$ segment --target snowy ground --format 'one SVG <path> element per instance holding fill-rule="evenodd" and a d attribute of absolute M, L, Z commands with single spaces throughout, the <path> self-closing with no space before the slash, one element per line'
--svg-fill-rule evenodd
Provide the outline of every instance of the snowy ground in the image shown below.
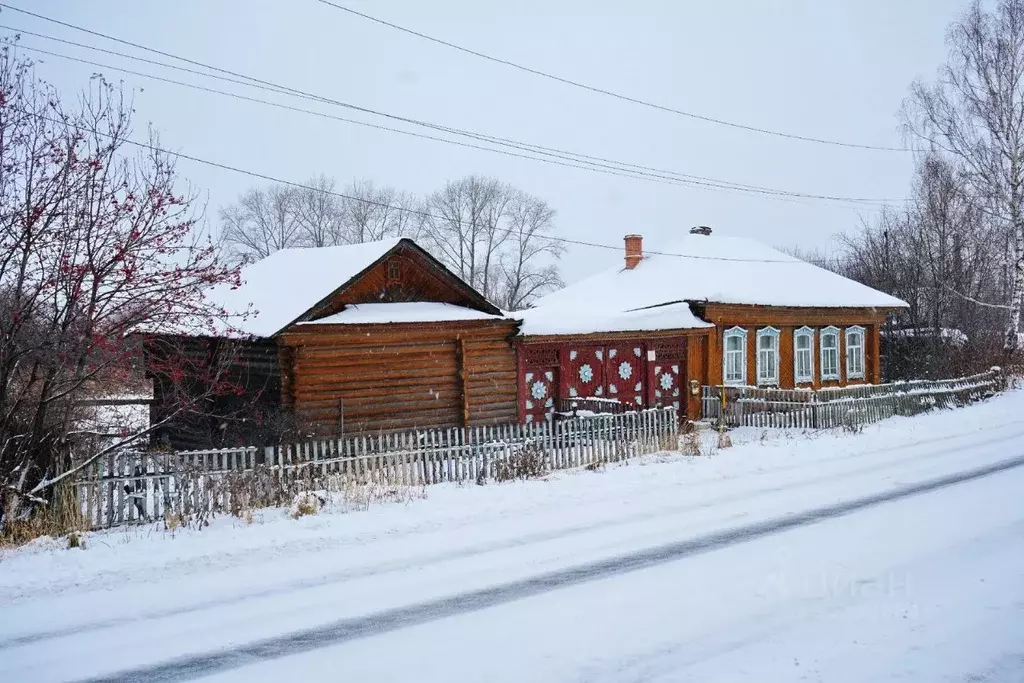
<path fill-rule="evenodd" d="M 264 511 L 252 525 L 224 517 L 203 531 L 180 531 L 173 537 L 151 528 L 88 534 L 85 550 L 66 550 L 60 541 L 42 541 L 0 556 L 0 681 L 165 680 L 257 681 L 312 680 L 399 681 L 830 681 L 1023 681 L 1024 668 L 1024 392 L 1013 392 L 974 407 L 878 424 L 859 435 L 736 432 L 737 446 L 708 457 L 656 456 L 600 472 L 561 473 L 546 480 L 503 485 L 430 487 L 424 500 L 293 520 L 280 510 Z"/>

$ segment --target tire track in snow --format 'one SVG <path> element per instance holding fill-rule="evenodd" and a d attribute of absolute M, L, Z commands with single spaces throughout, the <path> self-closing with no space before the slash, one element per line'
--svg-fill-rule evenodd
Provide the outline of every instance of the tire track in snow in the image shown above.
<path fill-rule="evenodd" d="M 992 464 L 874 494 L 689 539 L 547 573 L 526 579 L 413 605 L 342 620 L 322 626 L 250 643 L 234 648 L 196 655 L 98 677 L 83 679 L 81 683 L 185 681 L 269 660 L 340 644 L 495 606 L 583 583 L 628 573 L 835 518 L 889 502 L 931 492 L 1024 466 L 1024 454 Z"/>
<path fill-rule="evenodd" d="M 74 635 L 83 631 L 117 627 L 149 620 L 178 616 L 256 599 L 268 598 L 301 590 L 322 587 L 332 584 L 470 558 L 492 552 L 514 549 L 536 543 L 554 541 L 596 530 L 626 526 L 653 519 L 673 516 L 731 503 L 754 500 L 780 492 L 797 490 L 840 479 L 875 473 L 881 474 L 907 464 L 963 451 L 963 446 L 951 446 L 942 449 L 856 468 L 838 471 L 797 481 L 789 481 L 773 486 L 748 489 L 695 502 L 659 507 L 616 517 L 472 545 L 456 551 L 445 551 L 355 567 L 288 582 L 262 589 L 170 608 L 137 612 L 130 615 L 79 623 L 55 629 L 41 630 L 0 639 L 0 651 L 48 639 L 55 639 Z M 970 443 L 972 449 L 1013 441 L 1024 436 L 1024 431 Z M 741 514 L 717 522 L 727 522 Z M 764 473 L 779 471 L 775 468 Z"/>

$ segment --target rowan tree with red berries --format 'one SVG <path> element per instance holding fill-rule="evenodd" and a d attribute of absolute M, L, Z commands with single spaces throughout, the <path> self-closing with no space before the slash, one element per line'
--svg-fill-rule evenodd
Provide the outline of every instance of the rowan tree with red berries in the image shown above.
<path fill-rule="evenodd" d="M 198 230 L 199 213 L 194 195 L 181 194 L 173 157 L 156 149 L 153 137 L 143 146 L 132 141 L 132 106 L 121 89 L 96 76 L 72 106 L 63 103 L 55 90 L 35 77 L 32 64 L 18 56 L 14 44 L 0 46 L 0 529 L 46 504 L 54 487 L 111 451 L 144 441 L 149 433 L 183 412 L 200 409 L 204 399 L 213 394 L 239 390 L 225 380 L 224 362 L 212 365 L 175 347 L 175 336 L 145 336 L 152 331 L 169 331 L 188 339 L 213 334 L 227 324 L 232 313 L 211 303 L 203 293 L 213 286 L 238 286 L 239 270 L 223 262 L 215 245 Z M 139 372 L 142 346 L 159 347 L 158 354 L 147 354 L 147 372 L 161 374 L 169 385 L 183 387 L 156 423 L 103 440 L 80 440 L 89 446 L 70 448 L 81 435 L 82 400 Z"/>

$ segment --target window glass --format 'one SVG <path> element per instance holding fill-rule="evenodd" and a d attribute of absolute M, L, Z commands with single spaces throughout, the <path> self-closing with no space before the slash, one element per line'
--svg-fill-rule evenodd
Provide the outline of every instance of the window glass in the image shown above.
<path fill-rule="evenodd" d="M 725 384 L 746 384 L 746 359 L 745 355 L 746 347 L 746 335 L 744 330 L 732 330 L 726 332 L 725 339 L 724 366 L 723 372 Z"/>
<path fill-rule="evenodd" d="M 833 330 L 823 331 L 821 337 L 821 374 L 823 379 L 839 379 L 838 358 L 838 331 Z"/>
<path fill-rule="evenodd" d="M 779 335 L 778 331 L 771 328 L 767 328 L 758 332 L 757 380 L 759 385 L 777 385 L 779 380 L 778 363 Z"/>
<path fill-rule="evenodd" d="M 808 331 L 796 332 L 795 340 L 794 373 L 796 382 L 810 382 L 813 378 L 813 333 Z"/>
<path fill-rule="evenodd" d="M 864 342 L 863 331 L 859 328 L 851 328 L 847 330 L 846 343 L 846 354 L 847 376 L 857 378 L 864 376 Z"/>

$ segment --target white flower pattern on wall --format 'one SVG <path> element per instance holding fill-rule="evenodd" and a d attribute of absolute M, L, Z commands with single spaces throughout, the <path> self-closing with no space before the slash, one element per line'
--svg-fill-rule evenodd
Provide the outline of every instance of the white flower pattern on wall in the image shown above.
<path fill-rule="evenodd" d="M 619 365 L 618 372 L 619 376 L 624 380 L 628 380 L 632 375 L 632 367 L 629 362 L 624 361 Z"/>
<path fill-rule="evenodd" d="M 674 381 L 672 374 L 666 372 L 661 375 L 660 380 L 660 384 L 663 390 L 667 391 L 672 388 Z"/>
<path fill-rule="evenodd" d="M 583 383 L 588 383 L 592 381 L 593 377 L 593 370 L 589 364 L 584 364 L 579 367 L 578 373 L 580 378 Z"/>
<path fill-rule="evenodd" d="M 547 393 L 547 388 L 544 382 L 540 381 L 533 382 L 531 389 L 531 393 L 534 399 L 539 400 L 543 399 Z"/>

